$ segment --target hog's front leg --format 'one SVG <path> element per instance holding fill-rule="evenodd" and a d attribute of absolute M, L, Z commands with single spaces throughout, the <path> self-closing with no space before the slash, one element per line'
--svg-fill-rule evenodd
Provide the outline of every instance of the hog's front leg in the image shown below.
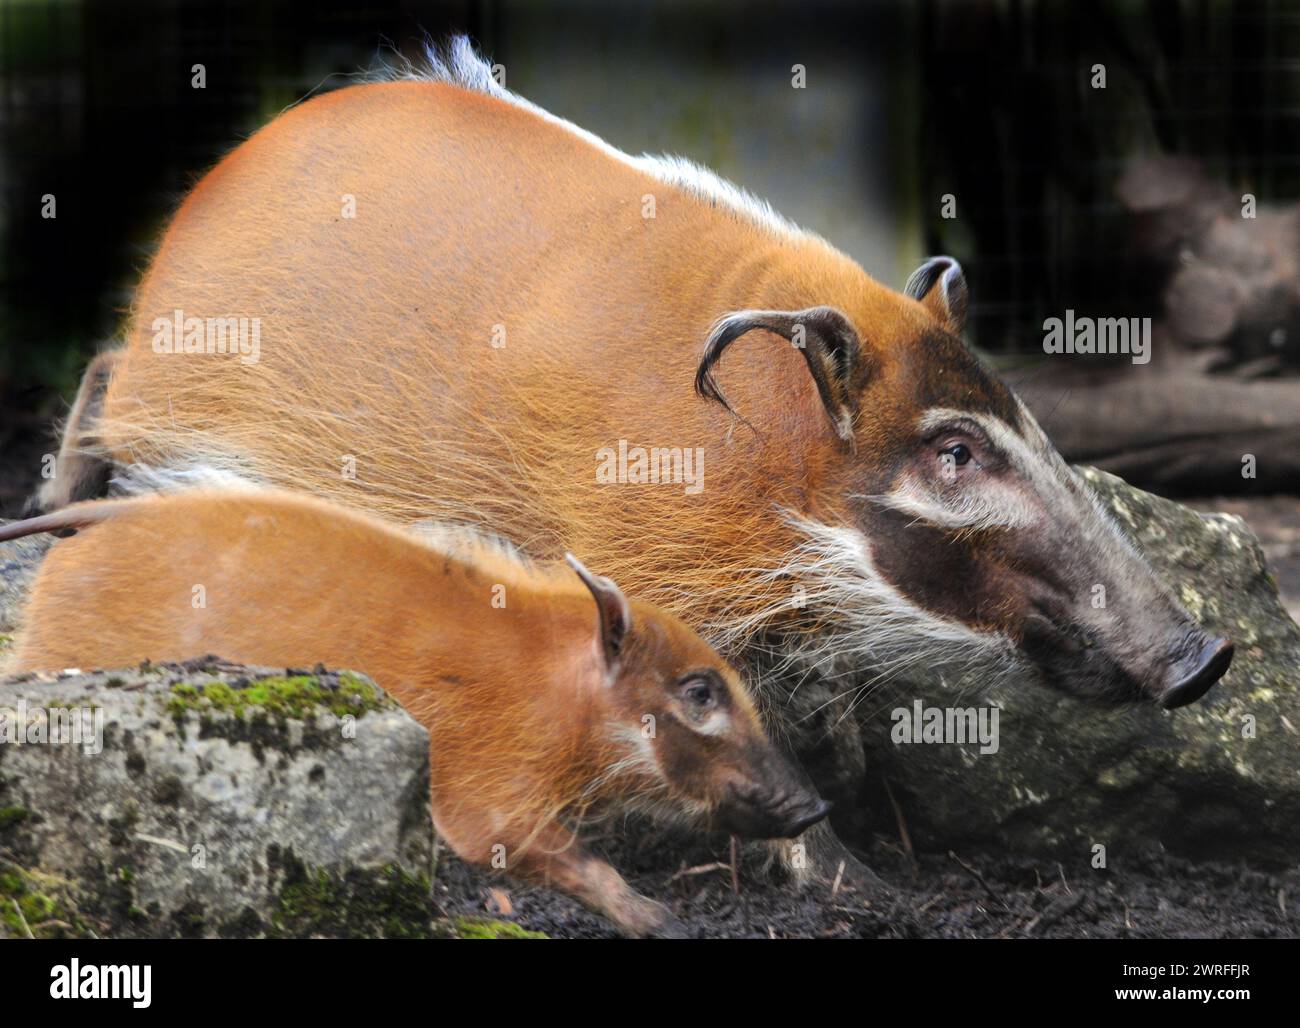
<path fill-rule="evenodd" d="M 587 907 L 611 920 L 623 934 L 634 937 L 680 938 L 688 937 L 685 927 L 665 906 L 636 892 L 611 865 L 586 851 L 578 842 L 571 831 L 559 824 L 552 824 L 543 830 L 512 868 L 514 872 L 534 882 L 560 889 L 577 899 Z"/>

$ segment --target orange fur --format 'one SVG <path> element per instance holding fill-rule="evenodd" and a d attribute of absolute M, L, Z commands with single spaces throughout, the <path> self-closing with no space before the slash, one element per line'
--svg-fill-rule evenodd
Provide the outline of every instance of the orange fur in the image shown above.
<path fill-rule="evenodd" d="M 348 88 L 291 109 L 228 156 L 198 186 L 178 212 L 136 297 L 125 348 L 108 390 L 100 434 L 115 461 L 161 465 L 205 461 L 406 522 L 431 517 L 489 525 L 541 557 L 581 552 L 627 588 L 709 631 L 771 607 L 781 585 L 758 577 L 798 541 L 774 506 L 835 520 L 843 492 L 826 484 L 844 460 L 800 355 L 785 340 L 761 331 L 736 342 L 722 363 L 719 381 L 754 432 L 691 391 L 703 341 L 716 317 L 737 309 L 836 305 L 872 345 L 879 402 L 863 402 L 861 438 L 902 416 L 891 392 L 901 342 L 937 323 L 925 306 L 873 282 L 855 263 L 816 237 L 762 223 L 622 162 L 569 130 L 501 99 L 440 83 L 399 82 Z M 705 488 L 698 496 L 670 486 L 603 486 L 595 483 L 596 450 L 624 439 L 631 445 L 705 448 Z M 260 361 L 247 367 L 230 356 L 154 353 L 152 322 L 177 310 L 196 317 L 243 315 L 263 318 Z M 339 215 L 344 195 L 356 197 L 356 219 Z M 655 198 L 655 218 L 641 216 L 646 196 Z M 356 459 L 355 479 L 340 474 L 348 457 Z M 506 345 L 492 346 L 499 325 Z"/>

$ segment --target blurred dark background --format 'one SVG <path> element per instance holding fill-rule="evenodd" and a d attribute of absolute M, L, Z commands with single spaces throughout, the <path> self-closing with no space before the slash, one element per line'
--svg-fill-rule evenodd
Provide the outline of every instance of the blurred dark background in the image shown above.
<path fill-rule="evenodd" d="M 1123 260 L 1127 223 L 1114 186 L 1130 154 L 1158 150 L 1195 154 L 1210 175 L 1267 200 L 1300 198 L 1300 56 L 1300 7 L 1279 2 L 976 2 L 746 4 L 705 0 L 664 5 L 638 0 L 613 3 L 209 0 L 0 0 L 0 380 L 7 389 L 37 385 L 69 390 L 88 351 L 113 334 L 137 277 L 177 200 L 220 156 L 286 106 L 315 89 L 342 86 L 391 47 L 414 56 L 425 38 L 465 30 L 508 69 L 508 84 L 633 151 L 673 147 L 739 180 L 857 257 L 871 273 L 896 286 L 922 252 L 953 252 L 966 265 L 974 299 L 968 339 L 988 351 L 1038 350 L 1043 318 L 1068 306 L 1138 313 L 1151 290 Z M 784 139 L 774 135 L 756 90 L 788 89 L 790 65 L 810 69 L 802 121 L 786 118 Z M 710 86 L 697 110 L 684 112 L 678 96 L 682 79 Z M 750 122 L 767 145 L 746 163 Z M 1090 86 L 1092 65 L 1106 65 L 1106 90 Z M 941 196 L 956 197 L 957 218 L 941 218 Z M 195 63 L 206 65 L 207 88 L 190 87 Z M 57 219 L 41 218 L 45 194 L 56 196 Z M 882 215 L 863 232 L 863 211 Z"/>
<path fill-rule="evenodd" d="M 1069 457 L 1109 464 L 1149 488 L 1180 495 L 1286 491 L 1291 465 L 1262 459 L 1266 480 L 1240 480 L 1237 447 L 1170 466 L 1168 446 L 1201 445 L 1187 427 L 1172 438 L 1113 424 L 1134 406 L 1127 394 L 1095 391 L 1097 363 L 1076 383 L 1070 360 L 1042 361 L 1043 319 L 1064 312 L 1170 321 L 1170 281 L 1187 263 L 1211 261 L 1202 237 L 1216 225 L 1236 233 L 1241 193 L 1276 213 L 1268 239 L 1246 238 L 1285 264 L 1296 288 L 1270 285 L 1261 313 L 1233 315 L 1221 339 L 1171 341 L 1181 373 L 1235 375 L 1218 408 L 1242 411 L 1241 383 L 1268 378 L 1268 420 L 1294 432 L 1256 447 L 1299 451 L 1295 342 L 1300 340 L 1300 254 L 1292 208 L 1300 193 L 1300 56 L 1300 5 L 1272 0 L 1107 0 L 1073 3 L 997 0 L 786 4 L 699 0 L 680 3 L 362 0 L 0 0 L 0 447 L 0 511 L 16 503 L 89 354 L 112 340 L 166 220 L 187 189 L 228 150 L 292 103 L 317 90 L 336 88 L 395 52 L 417 57 L 424 40 L 463 30 L 507 70 L 507 86 L 630 151 L 682 152 L 749 188 L 858 259 L 872 275 L 898 288 L 925 254 L 950 252 L 967 268 L 973 300 L 966 338 L 1013 376 Z M 1213 407 L 1190 384 L 1167 388 L 1111 361 L 1109 372 L 1196 413 Z M 1135 164 L 1162 155 L 1185 155 L 1194 165 L 1133 177 Z M 1185 322 L 1205 324 L 1195 282 Z M 1198 206 L 1186 203 L 1188 175 L 1204 183 Z M 807 89 L 790 88 L 795 64 L 806 67 Z M 206 88 L 192 88 L 193 65 L 205 66 Z M 1143 414 L 1148 424 L 1172 421 L 1165 408 Z M 46 195 L 55 196 L 57 218 L 41 217 Z M 955 198 L 956 217 L 943 217 L 944 195 Z M 1094 88 L 1096 65 L 1105 66 L 1105 89 Z M 1200 440 L 1228 431 L 1215 421 Z"/>

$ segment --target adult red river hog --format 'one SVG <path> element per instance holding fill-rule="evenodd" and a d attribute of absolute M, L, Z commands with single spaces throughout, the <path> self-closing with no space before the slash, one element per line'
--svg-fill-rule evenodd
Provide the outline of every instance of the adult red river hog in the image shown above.
<path fill-rule="evenodd" d="M 47 510 L 94 492 L 107 467 L 164 483 L 206 469 L 312 493 L 404 523 L 431 518 L 488 526 L 543 559 L 577 551 L 629 590 L 672 611 L 748 669 L 780 667 L 785 683 L 814 677 L 844 691 L 908 663 L 994 675 L 1030 665 L 1057 688 L 1103 700 L 1180 706 L 1199 698 L 1228 668 L 1233 644 L 1205 634 L 1160 584 L 1015 397 L 961 343 L 966 283 L 953 259 L 930 259 L 899 294 L 873 280 L 854 261 L 736 187 L 683 159 L 628 155 L 502 88 L 463 38 L 416 75 L 333 91 L 288 110 L 218 163 L 180 206 L 137 293 L 121 348 L 91 368 L 44 504 Z M 779 727 L 787 687 L 763 683 Z"/>

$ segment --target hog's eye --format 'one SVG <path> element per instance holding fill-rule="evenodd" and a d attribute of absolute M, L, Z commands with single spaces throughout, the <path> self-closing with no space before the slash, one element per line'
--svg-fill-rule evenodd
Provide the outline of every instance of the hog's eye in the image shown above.
<path fill-rule="evenodd" d="M 963 443 L 956 443 L 941 450 L 940 455 L 944 462 L 956 466 L 965 466 L 972 458 L 972 454 L 968 446 Z"/>

